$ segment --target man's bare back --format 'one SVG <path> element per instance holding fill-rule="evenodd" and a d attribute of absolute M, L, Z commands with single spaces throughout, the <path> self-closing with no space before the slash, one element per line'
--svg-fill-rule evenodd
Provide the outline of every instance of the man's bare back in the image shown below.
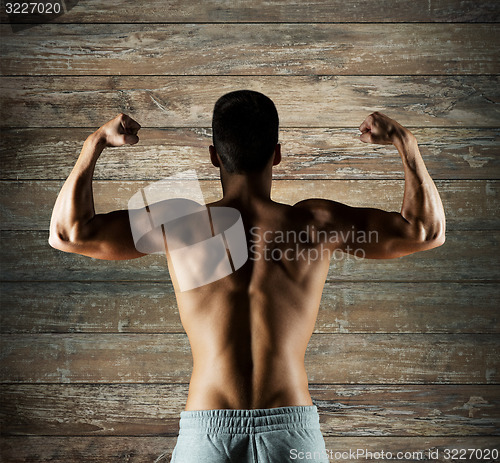
<path fill-rule="evenodd" d="M 444 243 L 445 219 L 439 194 L 423 163 L 416 140 L 408 130 L 383 114 L 373 113 L 360 125 L 361 141 L 394 145 L 400 153 L 405 173 L 405 191 L 401 212 L 389 212 L 378 209 L 352 207 L 324 199 L 305 200 L 293 206 L 277 203 L 270 199 L 272 170 L 281 160 L 280 145 L 275 143 L 273 153 L 266 154 L 265 165 L 255 172 L 233 172 L 215 147 L 209 147 L 213 165 L 220 169 L 224 197 L 207 207 L 232 207 L 240 212 L 245 229 L 249 258 L 243 266 L 230 275 L 195 289 L 181 292 L 175 280 L 175 270 L 167 253 L 182 322 L 190 341 L 193 355 L 193 368 L 186 410 L 237 409 L 255 409 L 311 405 L 304 359 L 308 342 L 313 331 L 332 254 L 338 252 L 370 258 L 394 258 L 439 246 Z M 88 138 L 74 169 L 60 192 L 53 211 L 49 243 L 57 249 L 103 259 L 129 259 L 143 256 L 134 245 L 127 211 L 115 211 L 108 214 L 95 214 L 91 184 L 95 163 L 105 147 L 137 143 L 140 125 L 122 113 Z M 366 235 L 364 240 L 355 240 L 360 233 Z"/>
<path fill-rule="evenodd" d="M 233 207 L 241 212 L 248 241 L 249 259 L 239 270 L 220 280 L 190 291 L 176 293 L 182 322 L 190 341 L 194 363 L 186 410 L 269 408 L 293 405 L 312 405 L 303 358 L 314 327 L 323 287 L 329 266 L 329 260 L 310 253 L 297 259 L 297 248 L 306 250 L 318 248 L 320 244 L 304 243 L 304 235 L 312 230 L 315 224 L 313 215 L 304 208 L 276 203 L 267 198 L 244 202 L 224 199 L 208 207 Z"/>

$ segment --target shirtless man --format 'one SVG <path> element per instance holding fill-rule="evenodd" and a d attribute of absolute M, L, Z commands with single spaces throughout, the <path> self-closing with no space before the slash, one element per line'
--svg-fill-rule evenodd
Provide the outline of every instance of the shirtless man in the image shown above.
<path fill-rule="evenodd" d="M 394 144 L 401 156 L 405 175 L 405 191 L 400 213 L 370 208 L 358 208 L 323 199 L 306 199 L 292 206 L 275 202 L 270 199 L 273 166 L 279 164 L 281 156 L 278 140 L 278 114 L 270 98 L 254 91 L 236 91 L 223 96 L 215 104 L 213 119 L 214 146 L 208 147 L 212 164 L 219 169 L 223 191 L 223 198 L 207 206 L 211 208 L 224 206 L 237 209 L 241 215 L 247 239 L 249 258 L 243 266 L 228 276 L 195 289 L 181 292 L 173 279 L 181 320 L 190 341 L 194 362 L 185 411 L 181 413 L 180 433 L 172 460 L 177 463 L 202 462 L 257 462 L 312 461 L 327 461 L 324 441 L 320 433 L 318 415 L 309 393 L 304 361 L 307 344 L 313 331 L 332 252 L 344 252 L 379 259 L 395 258 L 443 245 L 445 238 L 445 217 L 439 194 L 427 171 L 412 133 L 392 119 L 378 112 L 369 115 L 360 126 L 362 143 Z M 107 260 L 137 258 L 143 255 L 134 245 L 127 210 L 95 215 L 91 180 L 95 165 L 104 148 L 137 143 L 140 125 L 122 113 L 87 138 L 77 162 L 58 196 L 51 220 L 49 244 L 56 249 Z M 279 232 L 286 232 L 286 240 L 271 239 Z M 356 240 L 361 233 L 372 239 Z M 317 249 L 320 253 L 302 252 Z"/>

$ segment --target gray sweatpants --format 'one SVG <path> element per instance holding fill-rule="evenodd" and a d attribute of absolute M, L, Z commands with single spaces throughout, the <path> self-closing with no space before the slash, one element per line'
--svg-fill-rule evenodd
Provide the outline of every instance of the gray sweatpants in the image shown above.
<path fill-rule="evenodd" d="M 269 463 L 302 462 L 328 463 L 325 444 L 319 425 L 319 417 L 316 406 L 295 406 L 267 409 L 239 410 L 206 410 L 181 412 L 179 436 L 172 457 L 171 463 Z"/>

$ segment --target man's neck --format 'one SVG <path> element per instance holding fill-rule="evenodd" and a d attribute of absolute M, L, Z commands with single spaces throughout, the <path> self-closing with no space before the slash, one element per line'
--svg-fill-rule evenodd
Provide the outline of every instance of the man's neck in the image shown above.
<path fill-rule="evenodd" d="M 229 174 L 221 169 L 221 179 L 224 199 L 229 200 L 236 200 L 243 203 L 250 203 L 255 200 L 270 200 L 272 176 L 271 171 L 266 169 L 264 172 L 245 174 Z"/>

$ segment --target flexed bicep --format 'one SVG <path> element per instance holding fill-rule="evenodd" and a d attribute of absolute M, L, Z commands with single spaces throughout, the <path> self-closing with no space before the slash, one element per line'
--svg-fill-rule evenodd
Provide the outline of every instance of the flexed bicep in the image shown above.
<path fill-rule="evenodd" d="M 66 180 L 56 200 L 51 216 L 49 244 L 56 249 L 66 252 L 76 253 L 101 259 L 130 259 L 143 255 L 135 249 L 132 237 L 128 215 L 128 211 L 114 211 L 107 214 L 95 214 L 92 181 L 95 165 L 104 148 L 137 143 L 140 125 L 126 114 L 120 114 L 102 126 L 86 139 L 79 157 L 72 171 Z"/>
<path fill-rule="evenodd" d="M 410 223 L 398 212 L 391 212 L 373 208 L 353 207 L 331 201 L 326 201 L 324 206 L 328 211 L 329 221 L 327 227 L 338 235 L 338 247 L 345 252 L 359 257 L 375 259 L 387 259 L 396 258 L 435 247 L 435 243 L 426 239 L 425 233 Z"/>

